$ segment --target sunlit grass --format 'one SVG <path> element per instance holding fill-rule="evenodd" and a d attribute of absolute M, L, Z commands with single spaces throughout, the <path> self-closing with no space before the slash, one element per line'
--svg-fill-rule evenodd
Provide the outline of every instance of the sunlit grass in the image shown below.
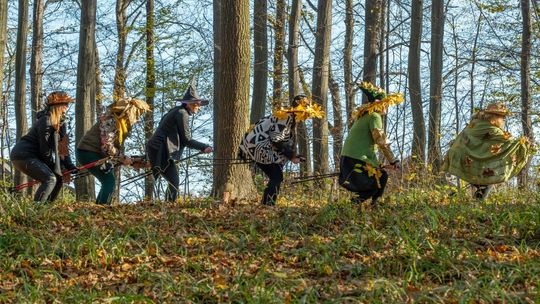
<path fill-rule="evenodd" d="M 0 193 L 0 302 L 111 302 L 115 303 L 176 302 L 209 303 L 232 302 L 263 303 L 363 302 L 370 303 L 400 303 L 404 302 L 455 303 L 481 302 L 532 303 L 540 301 L 538 286 L 540 279 L 540 210 L 538 193 L 502 189 L 483 202 L 473 200 L 468 193 L 449 194 L 448 189 L 425 187 L 393 190 L 374 208 L 349 204 L 346 192 L 319 193 L 292 187 L 285 188 L 277 207 L 260 206 L 257 202 L 239 202 L 226 206 L 215 205 L 211 200 L 192 200 L 185 204 L 140 204 L 105 207 L 68 201 L 42 205 Z"/>

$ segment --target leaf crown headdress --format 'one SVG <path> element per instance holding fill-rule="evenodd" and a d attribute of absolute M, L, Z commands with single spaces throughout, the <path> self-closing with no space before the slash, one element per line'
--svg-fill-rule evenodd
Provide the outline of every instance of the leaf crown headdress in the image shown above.
<path fill-rule="evenodd" d="M 376 86 L 368 82 L 365 81 L 358 84 L 360 89 L 365 93 L 368 98 L 369 102 L 360 106 L 356 108 L 352 115 L 354 120 L 356 120 L 361 117 L 366 113 L 371 114 L 374 112 L 381 112 L 385 109 L 392 105 L 396 105 L 404 101 L 404 96 L 400 93 L 387 94 L 383 89 Z"/>

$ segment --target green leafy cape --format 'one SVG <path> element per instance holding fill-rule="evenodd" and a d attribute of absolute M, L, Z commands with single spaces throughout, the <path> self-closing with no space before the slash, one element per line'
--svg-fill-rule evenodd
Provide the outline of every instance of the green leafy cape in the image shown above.
<path fill-rule="evenodd" d="M 514 138 L 507 132 L 485 120 L 474 119 L 469 124 L 457 137 L 451 146 L 445 158 L 442 169 L 470 183 L 478 185 L 486 185 L 504 182 L 519 173 L 527 162 L 532 150 L 530 143 L 524 138 Z"/>

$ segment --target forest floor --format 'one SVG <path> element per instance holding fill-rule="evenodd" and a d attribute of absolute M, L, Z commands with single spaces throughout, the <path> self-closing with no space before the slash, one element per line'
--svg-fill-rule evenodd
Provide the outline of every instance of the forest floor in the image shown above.
<path fill-rule="evenodd" d="M 137 303 L 216 303 L 231 302 L 254 303 L 494 303 L 540 303 L 540 195 L 509 190 L 497 192 L 484 202 L 472 200 L 468 194 L 449 196 L 445 190 L 417 189 L 390 192 L 376 209 L 349 204 L 346 199 L 311 197 L 308 191 L 283 195 L 277 207 L 264 207 L 255 202 L 220 205 L 203 199 L 179 204 L 164 203 L 154 204 L 145 203 L 105 207 L 87 203 L 62 202 L 38 206 L 30 201 L 18 201 L 0 192 L 0 302 Z"/>

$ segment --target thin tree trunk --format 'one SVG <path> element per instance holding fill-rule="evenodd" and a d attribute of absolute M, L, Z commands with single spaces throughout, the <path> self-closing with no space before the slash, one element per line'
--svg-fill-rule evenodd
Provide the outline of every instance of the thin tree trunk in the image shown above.
<path fill-rule="evenodd" d="M 301 172 L 307 175 L 311 175 L 313 171 L 312 166 L 312 156 L 310 146 L 310 141 L 308 135 L 308 131 L 307 124 L 304 122 L 299 123 L 297 128 L 298 138 L 299 153 L 306 158 L 306 161 L 301 164 Z M 306 96 L 312 96 L 309 86 L 305 80 L 302 68 L 298 68 L 298 74 L 301 86 Z"/>
<path fill-rule="evenodd" d="M 101 73 L 99 55 L 99 51 L 97 45 L 94 40 L 95 47 L 94 45 L 95 51 L 95 65 L 96 69 L 95 76 L 95 89 L 96 91 L 95 96 L 95 101 L 92 105 L 92 119 L 97 121 L 97 119 L 104 111 L 103 101 L 105 97 L 104 96 L 102 88 L 103 86 L 103 82 L 101 78 Z"/>
<path fill-rule="evenodd" d="M 291 6 L 291 12 L 289 17 L 288 60 L 288 69 L 289 77 L 288 82 L 289 94 L 289 98 L 293 98 L 301 93 L 300 82 L 300 68 L 298 64 L 299 25 L 301 11 L 302 9 L 302 0 L 293 0 Z M 307 133 L 307 128 L 305 122 L 297 122 L 297 141 L 299 153 L 305 157 L 307 161 L 300 164 L 300 173 L 302 176 L 307 175 L 311 172 L 311 157 Z"/>
<path fill-rule="evenodd" d="M 113 93 L 113 102 L 121 98 L 125 97 L 125 83 L 126 79 L 125 62 L 125 55 L 128 31 L 127 26 L 127 19 L 126 12 L 130 1 L 122 0 L 117 0 L 116 5 L 116 24 L 117 28 L 118 40 L 116 59 L 114 82 Z"/>
<path fill-rule="evenodd" d="M 313 101 L 321 105 L 322 109 L 327 113 L 328 80 L 329 74 L 329 55 L 331 35 L 332 5 L 332 0 L 319 0 L 318 4 L 317 23 L 316 40 L 313 73 L 313 82 L 312 87 Z M 328 127 L 326 115 L 323 119 L 313 119 L 313 133 L 314 139 L 313 148 L 314 170 L 316 173 L 323 174 L 328 172 L 329 168 Z"/>
<path fill-rule="evenodd" d="M 426 137 L 421 88 L 420 62 L 423 12 L 423 0 L 412 0 L 412 8 L 410 40 L 410 46 L 408 58 L 408 68 L 409 88 L 412 112 L 413 120 L 413 141 L 411 149 L 411 156 L 421 164 L 425 164 L 425 153 Z"/>
<path fill-rule="evenodd" d="M 222 46 L 222 39 L 221 16 L 222 0 L 213 0 L 213 37 L 214 41 L 213 48 L 214 53 L 213 64 L 213 73 L 214 71 L 213 84 L 214 89 L 213 96 L 213 111 L 214 115 L 218 112 L 222 94 L 219 90 L 220 77 L 222 68 L 221 54 Z M 214 121 L 213 126 L 214 141 L 219 128 Z M 214 175 L 214 182 L 215 180 L 215 173 Z M 215 158 L 216 153 L 214 153 Z"/>
<path fill-rule="evenodd" d="M 475 71 L 477 54 L 477 49 L 478 39 L 480 35 L 481 31 L 481 27 L 482 15 L 480 13 L 477 22 L 477 27 L 473 45 L 472 48 L 471 60 L 470 81 L 470 113 L 471 117 L 474 113 L 475 103 L 475 74 L 474 76 Z"/>
<path fill-rule="evenodd" d="M 444 4 L 444 0 L 433 0 L 432 5 L 431 27 L 432 31 L 431 36 L 431 55 L 430 82 L 430 96 L 429 119 L 428 146 L 428 161 L 432 166 L 433 172 L 438 172 L 441 164 L 440 135 L 441 110 L 442 94 L 442 75 L 443 53 L 444 23 L 445 23 Z"/>
<path fill-rule="evenodd" d="M 347 126 L 349 128 L 351 127 L 353 122 L 352 118 L 352 114 L 355 108 L 355 98 L 356 92 L 354 89 L 352 69 L 352 65 L 353 61 L 352 57 L 352 53 L 354 34 L 354 29 L 353 0 L 346 0 L 345 30 L 345 36 L 344 41 L 345 41 L 343 53 L 344 83 L 345 95 Z"/>
<path fill-rule="evenodd" d="M 2 110 L 3 118 L 4 123 L 2 127 L 2 151 L 11 151 L 13 144 L 12 137 L 8 127 L 9 127 L 8 122 L 10 117 L 11 117 L 8 106 L 8 100 L 10 100 L 10 92 L 14 91 L 12 90 L 14 74 L 14 65 L 10 63 L 12 63 L 15 57 L 13 53 L 8 52 L 8 56 L 9 60 L 7 60 L 8 64 L 5 64 L 8 68 L 5 74 L 6 76 L 5 88 L 2 92 L 2 98 L 3 106 Z M 14 172 L 14 168 L 12 162 L 9 162 L 10 179 L 13 178 Z M 2 159 L 5 159 L 5 157 L 2 153 Z"/>
<path fill-rule="evenodd" d="M 154 0 L 147 0 L 146 5 L 146 91 L 145 89 L 146 101 L 152 111 L 145 113 L 144 122 L 145 139 L 147 143 L 153 134 L 154 120 L 153 112 L 154 106 L 154 101 L 156 89 L 155 70 L 154 43 Z M 152 175 L 145 178 L 145 197 L 148 201 L 153 199 L 154 179 Z"/>
<path fill-rule="evenodd" d="M 380 17 L 382 10 L 382 0 L 366 0 L 365 11 L 365 17 L 366 23 L 365 27 L 364 50 L 364 69 L 363 80 L 371 83 L 376 84 L 377 68 L 377 60 L 379 39 Z M 367 99 L 364 93 L 363 99 L 363 103 L 367 103 Z"/>
<path fill-rule="evenodd" d="M 78 59 L 76 103 L 76 123 L 75 130 L 76 142 L 79 142 L 87 131 L 91 128 L 94 122 L 92 110 L 92 105 L 95 101 L 96 95 L 96 80 L 95 37 L 96 15 L 96 0 L 86 0 L 81 2 L 82 6 L 79 45 L 79 54 Z M 91 200 L 95 200 L 93 177 L 85 177 L 76 180 L 76 196 L 78 201 Z"/>
<path fill-rule="evenodd" d="M 34 0 L 33 15 L 32 51 L 31 61 L 30 65 L 31 95 L 32 117 L 32 122 L 36 121 L 36 115 L 41 107 L 41 100 L 43 95 L 42 90 L 43 68 L 42 69 L 43 55 L 43 24 L 44 4 L 44 0 Z"/>
<path fill-rule="evenodd" d="M 387 1 L 383 0 L 381 2 L 381 11 L 379 20 L 379 37 L 380 37 L 378 46 L 379 64 L 379 83 L 380 87 L 385 89 L 388 91 L 387 85 L 385 79 L 386 74 L 385 71 L 385 58 L 384 53 L 385 49 L 386 25 L 386 17 Z M 386 118 L 385 121 L 386 124 Z"/>
<path fill-rule="evenodd" d="M 7 100 L 3 94 L 4 64 L 4 54 L 5 48 L 7 41 L 7 13 L 8 9 L 7 5 L 7 1 L 0 1 L 0 98 L 1 110 L 0 114 L 2 117 L 2 125 L 0 129 L 0 159 L 2 162 L 5 158 L 4 152 L 5 146 L 6 134 L 8 122 L 7 119 Z M 3 182 L 6 178 L 4 170 L 4 166 L 2 163 L 2 167 L 0 179 Z"/>
<path fill-rule="evenodd" d="M 534 135 L 532 131 L 532 123 L 530 115 L 531 109 L 531 73 L 530 75 L 531 67 L 531 49 L 532 45 L 531 38 L 531 21 L 530 0 L 521 0 L 522 22 L 522 40 L 521 63 L 521 67 L 520 71 L 521 77 L 521 118 L 523 131 L 524 135 L 533 140 L 534 140 Z M 527 188 L 528 182 L 528 173 L 530 166 L 530 159 L 518 176 L 518 181 L 519 187 L 523 189 Z"/>
<path fill-rule="evenodd" d="M 131 0 L 117 0 L 116 5 L 116 21 L 118 40 L 115 70 L 113 92 L 113 102 L 125 97 L 126 68 L 125 57 L 128 31 L 127 22 L 127 10 Z M 114 196 L 116 202 L 119 203 L 120 199 L 121 170 L 121 166 L 117 166 L 114 170 L 116 179 L 115 191 Z"/>
<path fill-rule="evenodd" d="M 253 67 L 254 71 L 253 80 L 253 92 L 250 119 L 250 124 L 255 124 L 260 118 L 264 117 L 266 103 L 268 83 L 268 48 L 267 25 L 267 0 L 254 0 L 254 31 L 254 62 Z"/>
<path fill-rule="evenodd" d="M 28 130 L 28 125 L 26 111 L 26 54 L 28 26 L 28 0 L 19 0 L 18 15 L 18 23 L 16 49 L 15 76 L 15 107 L 16 131 L 16 141 L 18 142 L 22 136 L 26 134 Z M 15 185 L 23 183 L 26 181 L 26 177 L 18 171 L 15 171 Z"/>
<path fill-rule="evenodd" d="M 332 73 L 331 66 L 329 72 L 329 77 L 330 91 L 332 99 L 333 115 L 333 125 L 329 132 L 332 134 L 333 142 L 333 153 L 334 167 L 339 170 L 340 159 L 342 147 L 343 137 L 343 129 L 344 131 L 343 122 L 340 95 L 340 90 L 339 83 L 333 78 Z"/>
<path fill-rule="evenodd" d="M 222 159 L 232 159 L 237 157 L 240 141 L 248 127 L 248 120 L 246 114 L 249 108 L 250 70 L 250 45 L 249 0 L 221 0 L 220 25 L 221 38 L 217 42 L 221 49 L 221 53 L 218 58 L 222 70 L 214 76 L 219 78 L 218 93 L 227 98 L 220 98 L 219 103 L 215 102 L 214 124 L 218 127 L 215 136 L 215 157 Z M 237 199 L 254 199 L 255 190 L 253 180 L 245 177 L 250 175 L 247 165 L 225 165 L 214 171 L 214 195 L 222 198 L 224 202 Z"/>
<path fill-rule="evenodd" d="M 286 5 L 285 0 L 277 0 L 276 9 L 276 17 L 274 25 L 275 33 L 274 53 L 273 68 L 273 87 L 272 104 L 272 108 L 278 108 L 281 106 L 286 106 L 289 104 L 283 104 L 282 96 L 283 76 L 283 59 L 285 40 L 285 26 L 286 18 L 285 7 Z"/>

